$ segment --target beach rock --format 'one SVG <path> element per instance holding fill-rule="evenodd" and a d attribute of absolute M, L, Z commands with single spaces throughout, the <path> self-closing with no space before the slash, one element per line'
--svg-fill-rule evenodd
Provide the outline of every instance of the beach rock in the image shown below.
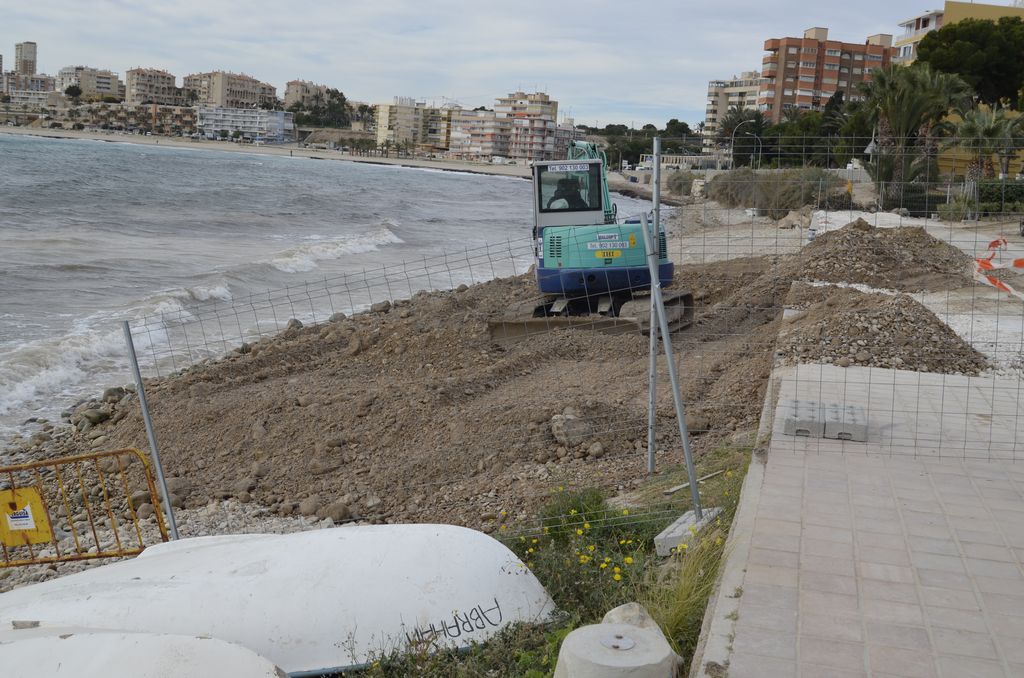
<path fill-rule="evenodd" d="M 134 493 L 131 495 L 130 500 L 133 507 L 137 510 L 142 505 L 151 502 L 151 493 L 147 490 L 143 490 Z"/>
<path fill-rule="evenodd" d="M 136 515 L 138 519 L 143 520 L 147 519 L 155 514 L 155 509 L 153 505 L 149 503 L 144 503 L 135 508 Z"/>
<path fill-rule="evenodd" d="M 553 415 L 550 421 L 551 432 L 557 442 L 567 447 L 575 447 L 582 444 L 591 434 L 590 425 L 584 420 L 572 415 Z"/>
<path fill-rule="evenodd" d="M 338 322 L 343 321 L 348 317 L 345 313 L 341 312 L 336 312 L 329 317 L 329 322 L 334 323 Z"/>
<path fill-rule="evenodd" d="M 96 425 L 110 418 L 111 414 L 109 411 L 105 411 L 101 409 L 85 409 L 80 414 L 83 419 L 93 425 Z"/>
<path fill-rule="evenodd" d="M 385 300 L 371 305 L 370 310 L 371 313 L 386 313 L 391 309 L 392 305 L 389 300 Z"/>
<path fill-rule="evenodd" d="M 587 456 L 591 458 L 597 459 L 604 456 L 605 450 L 603 445 L 599 442 L 595 442 L 591 444 L 587 451 Z"/>
<path fill-rule="evenodd" d="M 317 495 L 313 495 L 303 500 L 299 503 L 298 510 L 299 514 L 303 516 L 314 516 L 320 508 L 321 504 L 319 497 Z"/>
<path fill-rule="evenodd" d="M 296 318 L 292 318 L 287 322 L 286 329 L 289 330 L 298 330 L 303 328 L 303 323 Z"/>
<path fill-rule="evenodd" d="M 336 501 L 318 513 L 318 517 L 330 519 L 336 524 L 351 518 L 351 513 L 349 507 L 344 503 L 340 501 Z"/>
<path fill-rule="evenodd" d="M 248 492 L 254 489 L 257 485 L 256 480 L 251 477 L 247 477 L 236 482 L 233 488 L 236 494 L 243 492 Z"/>
<path fill-rule="evenodd" d="M 105 389 L 102 395 L 102 401 L 109 403 L 117 403 L 124 397 L 126 393 L 123 387 L 114 387 Z"/>

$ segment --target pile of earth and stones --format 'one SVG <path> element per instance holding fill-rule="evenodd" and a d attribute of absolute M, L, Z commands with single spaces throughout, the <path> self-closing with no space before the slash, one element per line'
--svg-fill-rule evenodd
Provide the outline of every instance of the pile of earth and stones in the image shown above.
<path fill-rule="evenodd" d="M 285 331 L 166 377 L 148 380 L 146 388 L 165 468 L 172 484 L 171 502 L 189 513 L 226 503 L 241 505 L 249 515 L 311 522 L 447 522 L 493 531 L 532 519 L 556 487 L 603 487 L 613 494 L 643 483 L 646 453 L 648 337 L 640 335 L 610 335 L 562 329 L 510 344 L 490 340 L 486 322 L 503 316 L 508 307 L 538 297 L 532 276 L 526 274 L 447 291 L 419 292 L 410 299 L 379 303 L 366 312 L 307 327 L 293 320 Z M 846 281 L 893 289 L 950 289 L 971 284 L 962 255 L 917 229 L 879 230 L 859 222 L 821 236 L 796 255 L 751 257 L 680 268 L 675 287 L 693 290 L 697 303 L 695 325 L 675 336 L 689 426 L 697 455 L 727 442 L 750 441 L 756 429 L 776 350 L 776 340 L 794 281 Z M 899 351 L 881 344 L 902 342 L 899 323 L 910 323 L 909 340 L 934 336 L 951 343 L 949 335 L 900 298 L 842 292 L 833 302 L 852 312 L 846 319 L 826 306 L 830 293 L 805 309 L 803 319 L 785 328 L 786 342 L 780 348 L 791 359 L 893 365 L 898 356 L 904 368 L 968 373 L 981 368 L 977 355 L 904 345 Z M 62 423 L 39 422 L 36 434 L 9 442 L 5 455 L 18 461 L 125 447 L 148 448 L 137 397 L 130 388 L 115 387 L 68 410 Z M 658 395 L 660 468 L 682 462 L 663 360 Z M 137 505 L 152 504 L 136 472 L 131 489 Z"/>

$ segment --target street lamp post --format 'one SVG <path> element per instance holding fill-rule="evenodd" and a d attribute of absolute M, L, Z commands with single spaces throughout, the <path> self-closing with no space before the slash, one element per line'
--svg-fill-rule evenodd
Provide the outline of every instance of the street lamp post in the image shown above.
<path fill-rule="evenodd" d="M 750 123 L 754 122 L 754 119 L 749 119 L 741 122 L 735 126 L 732 135 L 730 147 L 730 153 L 731 159 L 732 169 L 736 169 L 735 162 L 734 147 L 735 143 L 735 139 L 736 133 L 740 127 L 744 124 Z"/>
<path fill-rule="evenodd" d="M 744 135 L 747 136 L 751 136 L 756 139 L 757 145 L 757 169 L 760 170 L 761 162 L 763 146 L 762 142 L 759 136 L 755 133 L 749 132 L 745 132 Z"/>

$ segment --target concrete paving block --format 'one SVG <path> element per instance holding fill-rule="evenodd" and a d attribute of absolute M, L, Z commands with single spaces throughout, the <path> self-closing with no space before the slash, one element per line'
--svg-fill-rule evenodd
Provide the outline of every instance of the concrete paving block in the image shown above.
<path fill-rule="evenodd" d="M 824 430 L 823 434 L 825 438 L 863 442 L 867 441 L 867 419 L 864 407 L 857 405 L 834 403 L 824 403 Z"/>
<path fill-rule="evenodd" d="M 824 433 L 824 422 L 823 409 L 820 402 L 812 400 L 786 399 L 779 404 L 783 411 L 784 423 L 783 432 L 788 435 L 821 438 Z"/>
<path fill-rule="evenodd" d="M 701 520 L 697 520 L 694 511 L 687 512 L 659 534 L 655 539 L 656 554 L 663 557 L 671 555 L 672 551 L 681 544 L 694 539 L 694 532 L 698 533 L 721 513 L 722 508 L 703 508 L 703 516 Z"/>

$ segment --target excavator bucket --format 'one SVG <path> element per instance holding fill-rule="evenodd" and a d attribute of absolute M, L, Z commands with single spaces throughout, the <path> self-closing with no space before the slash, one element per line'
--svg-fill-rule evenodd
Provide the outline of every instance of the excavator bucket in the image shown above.
<path fill-rule="evenodd" d="M 596 300 L 574 300 L 558 299 L 539 302 L 527 302 L 509 309 L 503 317 L 487 322 L 491 340 L 499 342 L 514 341 L 561 329 L 569 329 L 598 332 L 606 334 L 648 333 L 650 328 L 650 293 L 630 295 L 626 300 L 603 297 Z M 693 324 L 694 312 L 694 301 L 692 293 L 663 290 L 662 294 L 670 333 L 685 328 Z"/>

